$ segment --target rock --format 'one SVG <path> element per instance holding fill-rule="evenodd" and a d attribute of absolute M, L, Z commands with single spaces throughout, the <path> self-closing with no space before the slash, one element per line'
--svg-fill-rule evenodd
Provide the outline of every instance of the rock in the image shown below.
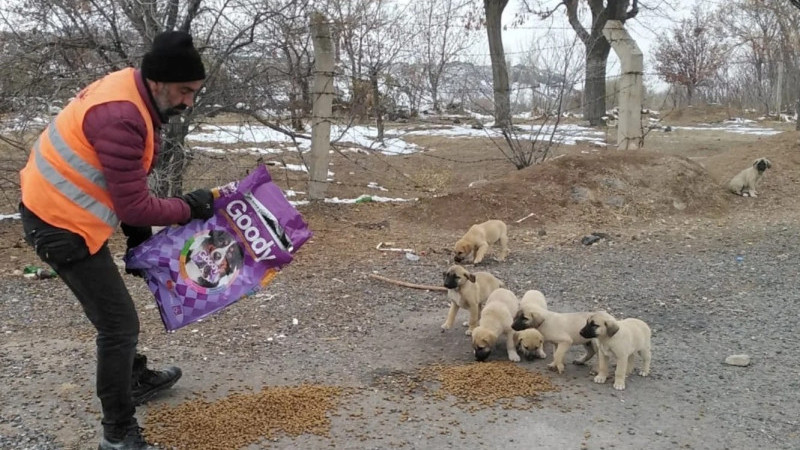
<path fill-rule="evenodd" d="M 593 234 L 592 235 L 588 235 L 583 237 L 581 241 L 582 245 L 591 245 L 597 242 L 601 239 L 601 237 Z"/>
<path fill-rule="evenodd" d="M 725 359 L 725 363 L 729 365 L 736 366 L 745 367 L 750 365 L 750 359 L 749 355 L 743 354 L 738 355 L 730 355 Z"/>
<path fill-rule="evenodd" d="M 571 189 L 571 197 L 573 201 L 580 203 L 593 200 L 592 190 L 582 186 L 573 186 Z"/>
<path fill-rule="evenodd" d="M 623 207 L 625 203 L 625 199 L 623 197 L 619 196 L 613 196 L 609 198 L 604 202 L 608 205 L 619 208 Z"/>

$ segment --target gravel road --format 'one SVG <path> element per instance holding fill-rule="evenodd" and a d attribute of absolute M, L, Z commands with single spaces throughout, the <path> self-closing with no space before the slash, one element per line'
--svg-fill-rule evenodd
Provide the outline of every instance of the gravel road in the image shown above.
<path fill-rule="evenodd" d="M 213 399 L 251 387 L 308 382 L 351 387 L 332 423 L 330 437 L 306 435 L 253 444 L 252 448 L 299 448 L 528 449 L 532 448 L 587 449 L 800 449 L 800 361 L 795 328 L 800 310 L 798 225 L 774 220 L 765 226 L 720 228 L 705 224 L 658 234 L 614 235 L 589 247 L 576 242 L 540 248 L 515 248 L 507 263 L 489 262 L 481 268 L 497 275 L 518 295 L 533 287 L 544 292 L 553 311 L 607 309 L 618 317 L 639 317 L 653 329 L 653 360 L 651 377 L 630 376 L 625 392 L 593 383 L 587 367 L 568 365 L 565 375 L 547 372 L 543 360 L 519 363 L 532 370 L 547 373 L 561 390 L 541 395 L 530 410 L 492 408 L 469 412 L 450 399 L 436 399 L 400 388 L 404 379 L 413 378 L 418 369 L 434 363 L 458 364 L 472 361 L 470 343 L 461 328 L 440 332 L 448 307 L 443 293 L 407 289 L 367 278 L 371 271 L 402 280 L 439 285 L 448 255 L 434 253 L 411 262 L 400 254 L 380 255 L 336 268 L 303 272 L 289 268 L 264 292 L 246 299 L 214 317 L 171 334 L 165 334 L 150 296 L 138 279 L 129 279 L 142 319 L 141 346 L 156 364 L 180 364 L 186 373 L 173 392 L 152 404 L 177 404 L 197 394 Z M 78 305 L 59 281 L 3 278 L 0 289 L 0 449 L 94 449 L 99 431 L 99 402 L 93 397 L 93 334 Z M 723 361 L 730 354 L 750 354 L 750 367 L 727 366 Z M 505 349 L 497 348 L 490 359 L 505 359 Z M 566 359 L 570 360 L 582 350 L 574 349 Z"/>

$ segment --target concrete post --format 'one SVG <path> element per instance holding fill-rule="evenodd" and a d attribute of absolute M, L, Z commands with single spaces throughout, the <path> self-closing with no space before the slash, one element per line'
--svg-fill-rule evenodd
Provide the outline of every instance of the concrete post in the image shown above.
<path fill-rule="evenodd" d="M 619 149 L 637 149 L 643 145 L 643 137 L 641 121 L 643 90 L 643 55 L 635 41 L 624 28 L 622 22 L 615 20 L 608 20 L 603 30 L 603 34 L 614 50 L 621 62 L 622 74 L 619 86 L 619 116 L 617 134 L 618 140 L 617 144 Z"/>
<path fill-rule="evenodd" d="M 776 113 L 776 117 L 780 120 L 782 111 L 782 93 L 784 74 L 784 62 L 779 60 L 778 65 L 778 69 L 776 85 L 775 109 Z"/>
<path fill-rule="evenodd" d="M 334 91 L 333 84 L 334 62 L 334 50 L 327 18 L 319 12 L 314 12 L 311 17 L 311 31 L 315 56 L 314 79 L 312 90 L 312 140 L 309 164 L 309 189 L 308 194 L 310 200 L 324 200 L 327 186 L 327 177 L 330 159 L 330 132 Z"/>

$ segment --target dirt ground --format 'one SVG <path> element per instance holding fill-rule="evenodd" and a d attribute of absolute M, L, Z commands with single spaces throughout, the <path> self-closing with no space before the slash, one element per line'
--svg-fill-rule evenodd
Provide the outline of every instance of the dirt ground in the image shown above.
<path fill-rule="evenodd" d="M 490 139 L 413 138 L 425 150 L 405 157 L 341 150 L 334 153 L 328 197 L 352 198 L 364 194 L 420 199 L 409 203 L 312 204 L 298 207 L 315 235 L 265 291 L 241 301 L 213 317 L 170 334 L 164 332 L 150 293 L 139 279 L 126 278 L 141 314 L 141 346 L 156 364 L 180 364 L 186 375 L 172 392 L 139 409 L 140 421 L 146 425 L 149 411 L 199 398 L 214 400 L 268 386 L 313 383 L 349 388 L 336 411 L 331 413 L 329 435 L 276 436 L 247 448 L 476 448 L 696 449 L 800 448 L 798 431 L 800 366 L 794 333 L 800 295 L 795 279 L 800 256 L 797 214 L 800 198 L 800 148 L 793 124 L 759 123 L 787 132 L 769 137 L 714 131 L 652 131 L 644 150 L 624 152 L 585 144 L 561 147 L 546 163 L 518 171 L 501 157 Z M 586 367 L 570 366 L 562 376 L 547 371 L 543 361 L 521 362 L 522 367 L 549 377 L 559 390 L 536 397 L 533 409 L 465 408 L 450 397 L 430 397 L 423 388 L 405 389 L 420 369 L 436 363 L 467 364 L 473 360 L 469 341 L 461 329 L 439 332 L 448 306 L 442 293 L 404 288 L 371 279 L 372 273 L 410 282 L 437 285 L 451 260 L 450 247 L 470 224 L 496 217 L 509 223 L 512 256 L 504 263 L 489 259 L 481 269 L 497 274 L 517 294 L 535 288 L 544 291 L 554 311 L 607 309 L 619 317 L 640 317 L 653 327 L 654 358 L 651 378 L 632 376 L 624 392 L 593 383 Z M 26 280 L 17 271 L 39 261 L 22 240 L 18 220 L 0 221 L 0 379 L 0 448 L 55 449 L 93 449 L 98 439 L 99 403 L 93 395 L 94 336 L 77 303 L 59 280 Z M 222 158 L 209 154 L 194 161 L 188 187 L 211 186 L 240 177 L 257 164 L 256 157 Z M 731 176 L 764 155 L 774 163 L 761 182 L 758 199 L 728 195 L 723 186 Z M 264 157 L 276 182 L 286 189 L 303 190 L 302 175 L 279 168 L 294 156 Z M 723 109 L 687 110 L 665 120 L 679 126 L 728 119 Z M 421 259 L 412 262 L 401 253 L 375 250 L 380 241 L 414 250 Z M 727 355 L 747 352 L 753 361 L 749 368 L 722 365 Z M 595 231 L 605 237 L 594 246 L 581 245 L 580 238 Z M 497 348 L 490 359 L 505 360 L 505 349 Z M 116 235 L 111 248 L 120 253 L 123 241 Z M 386 192 L 365 187 L 376 181 Z"/>

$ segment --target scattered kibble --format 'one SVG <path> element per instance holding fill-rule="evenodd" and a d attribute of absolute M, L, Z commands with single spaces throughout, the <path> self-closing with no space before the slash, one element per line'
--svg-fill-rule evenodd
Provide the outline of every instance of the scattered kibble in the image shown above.
<path fill-rule="evenodd" d="M 258 393 L 236 393 L 217 401 L 193 400 L 173 407 L 167 406 L 154 409 L 147 413 L 145 431 L 148 441 L 158 444 L 160 448 L 179 450 L 227 450 L 236 449 L 277 437 L 281 434 L 296 436 L 303 434 L 329 435 L 330 421 L 328 414 L 337 407 L 343 388 L 327 386 L 303 384 L 296 386 L 265 387 Z"/>

